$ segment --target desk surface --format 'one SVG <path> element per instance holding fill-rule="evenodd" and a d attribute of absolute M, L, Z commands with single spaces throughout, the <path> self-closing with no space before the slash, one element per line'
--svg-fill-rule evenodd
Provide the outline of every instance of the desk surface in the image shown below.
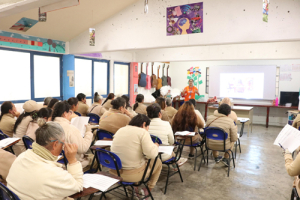
<path fill-rule="evenodd" d="M 18 139 L 20 140 L 17 140 L 9 145 L 5 147 L 1 148 L 4 149 L 5 149 L 12 146 L 20 141 L 22 139 Z"/>
<path fill-rule="evenodd" d="M 83 191 L 77 193 L 71 196 L 70 197 L 70 198 L 74 198 L 75 199 L 83 197 L 88 196 L 99 191 L 100 190 L 91 187 L 89 188 L 83 188 Z M 107 176 L 112 178 L 117 179 L 120 181 L 122 181 L 122 178 L 111 174 L 108 172 L 100 172 L 96 173 L 99 174 Z"/>
<path fill-rule="evenodd" d="M 232 110 L 242 110 L 249 111 L 253 109 L 253 107 L 245 106 L 233 106 Z M 218 107 L 209 106 L 208 108 L 218 109 Z"/>

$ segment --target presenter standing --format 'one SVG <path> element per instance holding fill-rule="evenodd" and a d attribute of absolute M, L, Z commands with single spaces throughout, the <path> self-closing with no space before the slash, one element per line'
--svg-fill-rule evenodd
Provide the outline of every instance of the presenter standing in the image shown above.
<path fill-rule="evenodd" d="M 183 91 L 184 92 L 181 92 L 182 97 L 185 97 L 185 101 L 187 101 L 191 99 L 195 99 L 195 94 L 196 94 L 200 95 L 198 91 L 197 87 L 194 86 L 194 81 L 195 80 L 191 79 L 189 81 L 189 86 L 185 87 Z"/>

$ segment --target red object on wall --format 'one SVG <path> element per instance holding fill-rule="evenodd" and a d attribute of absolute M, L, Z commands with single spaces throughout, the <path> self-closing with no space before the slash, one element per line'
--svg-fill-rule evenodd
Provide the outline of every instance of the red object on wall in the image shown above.
<path fill-rule="evenodd" d="M 138 64 L 137 62 L 134 62 L 130 63 L 130 103 L 132 106 L 135 102 L 136 94 L 135 96 L 134 88 L 135 83 L 137 86 L 138 82 Z"/>

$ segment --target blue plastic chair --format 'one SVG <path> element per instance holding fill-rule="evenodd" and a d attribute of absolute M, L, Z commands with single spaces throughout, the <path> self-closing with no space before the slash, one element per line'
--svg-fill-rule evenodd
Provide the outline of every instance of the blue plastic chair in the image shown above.
<path fill-rule="evenodd" d="M 120 171 L 122 168 L 122 164 L 120 159 L 117 155 L 112 152 L 102 149 L 98 148 L 95 153 L 96 157 L 96 159 L 99 165 L 102 164 L 103 166 L 113 170 L 117 170 L 117 174 L 120 178 Z M 128 196 L 125 186 L 130 186 L 132 190 L 132 193 L 134 193 L 134 186 L 138 187 L 139 186 L 143 184 L 144 184 L 146 188 L 148 191 L 149 195 L 143 198 L 144 199 L 150 196 L 152 200 L 154 200 L 154 199 L 147 185 L 147 184 L 151 177 L 158 157 L 156 157 L 152 168 L 149 177 L 145 178 L 149 167 L 150 162 L 150 158 L 148 161 L 142 179 L 137 183 L 120 181 L 120 185 L 108 190 L 105 192 L 102 191 L 102 193 L 100 197 L 100 200 L 101 200 L 104 195 L 105 198 L 105 193 L 108 193 L 120 187 L 123 187 L 127 198 Z M 94 196 L 92 195 L 91 195 L 90 199 Z M 134 197 L 134 195 L 132 195 L 132 200 Z"/>
<path fill-rule="evenodd" d="M 83 116 L 78 112 L 74 111 L 75 114 L 79 116 Z"/>
<path fill-rule="evenodd" d="M 5 134 L 0 130 L 0 140 L 2 140 L 8 138 L 10 137 Z M 12 148 L 12 146 L 9 147 L 11 153 L 15 154 Z"/>
<path fill-rule="evenodd" d="M 17 195 L 12 192 L 12 191 L 3 184 L 0 181 L 0 199 L 3 200 L 20 200 Z"/>
<path fill-rule="evenodd" d="M 223 129 L 215 127 L 209 127 L 205 129 L 206 142 L 205 145 L 206 149 L 200 162 L 200 164 L 198 170 L 199 172 L 202 162 L 202 160 L 206 158 L 204 158 L 205 152 L 207 153 L 207 165 L 208 163 L 208 150 L 214 150 L 216 149 L 211 149 L 208 144 L 210 139 L 211 140 L 223 141 L 223 150 L 217 150 L 215 151 L 225 152 L 226 155 L 226 152 L 229 156 L 229 160 L 232 157 L 234 167 L 235 169 L 235 165 L 234 156 L 232 150 L 228 149 L 226 149 L 226 140 L 228 137 L 228 135 Z M 228 176 L 229 178 L 230 168 L 230 163 L 229 161 L 228 172 Z M 231 155 L 227 152 L 230 151 L 231 153 Z"/>
<path fill-rule="evenodd" d="M 183 181 L 179 166 L 178 166 L 177 162 L 180 160 L 184 145 L 185 141 L 184 139 L 177 140 L 178 145 L 177 146 L 177 150 L 175 154 L 175 157 L 173 157 L 166 161 L 162 162 L 162 164 L 164 164 L 168 166 L 167 178 L 165 188 L 164 194 L 166 194 L 169 178 L 177 173 L 179 173 L 179 175 L 182 183 Z M 178 170 L 170 174 L 170 165 L 174 165 L 175 164 Z"/>
<path fill-rule="evenodd" d="M 28 149 L 32 149 L 32 142 L 33 144 L 34 140 L 28 136 L 23 136 L 22 139 L 25 146 L 26 150 Z"/>
<path fill-rule="evenodd" d="M 97 131 L 96 135 L 98 139 L 99 140 L 103 140 L 105 138 L 109 139 L 113 139 L 114 134 L 105 130 L 99 129 L 97 129 Z"/>
<path fill-rule="evenodd" d="M 63 164 L 67 167 L 65 168 L 67 168 L 68 161 L 65 155 L 64 151 L 63 149 L 60 155 L 64 156 L 63 157 L 63 159 L 57 161 L 58 163 Z"/>
<path fill-rule="evenodd" d="M 99 124 L 100 118 L 97 114 L 91 113 L 87 114 L 88 117 L 90 117 L 89 122 L 89 123 L 98 124 Z"/>
<path fill-rule="evenodd" d="M 156 136 L 152 135 L 150 135 L 153 142 L 154 143 L 162 144 L 162 142 L 160 138 Z"/>

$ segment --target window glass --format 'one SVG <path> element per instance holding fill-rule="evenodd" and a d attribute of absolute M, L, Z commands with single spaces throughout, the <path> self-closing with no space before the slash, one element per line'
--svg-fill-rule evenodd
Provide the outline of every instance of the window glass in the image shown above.
<path fill-rule="evenodd" d="M 129 68 L 127 64 L 115 64 L 114 67 L 114 75 L 115 75 L 114 79 L 114 83 L 115 95 L 118 95 L 129 94 L 128 88 L 129 84 L 129 82 L 128 78 L 129 78 L 128 74 L 128 70 Z"/>
<path fill-rule="evenodd" d="M 108 82 L 107 73 L 108 73 L 107 71 L 108 63 L 104 62 L 94 62 L 94 92 L 98 92 L 101 95 L 106 95 L 108 94 L 107 87 Z"/>
<path fill-rule="evenodd" d="M 88 97 L 92 96 L 91 92 L 92 90 L 91 82 L 92 72 L 92 60 L 82 59 L 75 58 L 75 95 L 76 97 L 78 93 L 83 93 Z"/>

